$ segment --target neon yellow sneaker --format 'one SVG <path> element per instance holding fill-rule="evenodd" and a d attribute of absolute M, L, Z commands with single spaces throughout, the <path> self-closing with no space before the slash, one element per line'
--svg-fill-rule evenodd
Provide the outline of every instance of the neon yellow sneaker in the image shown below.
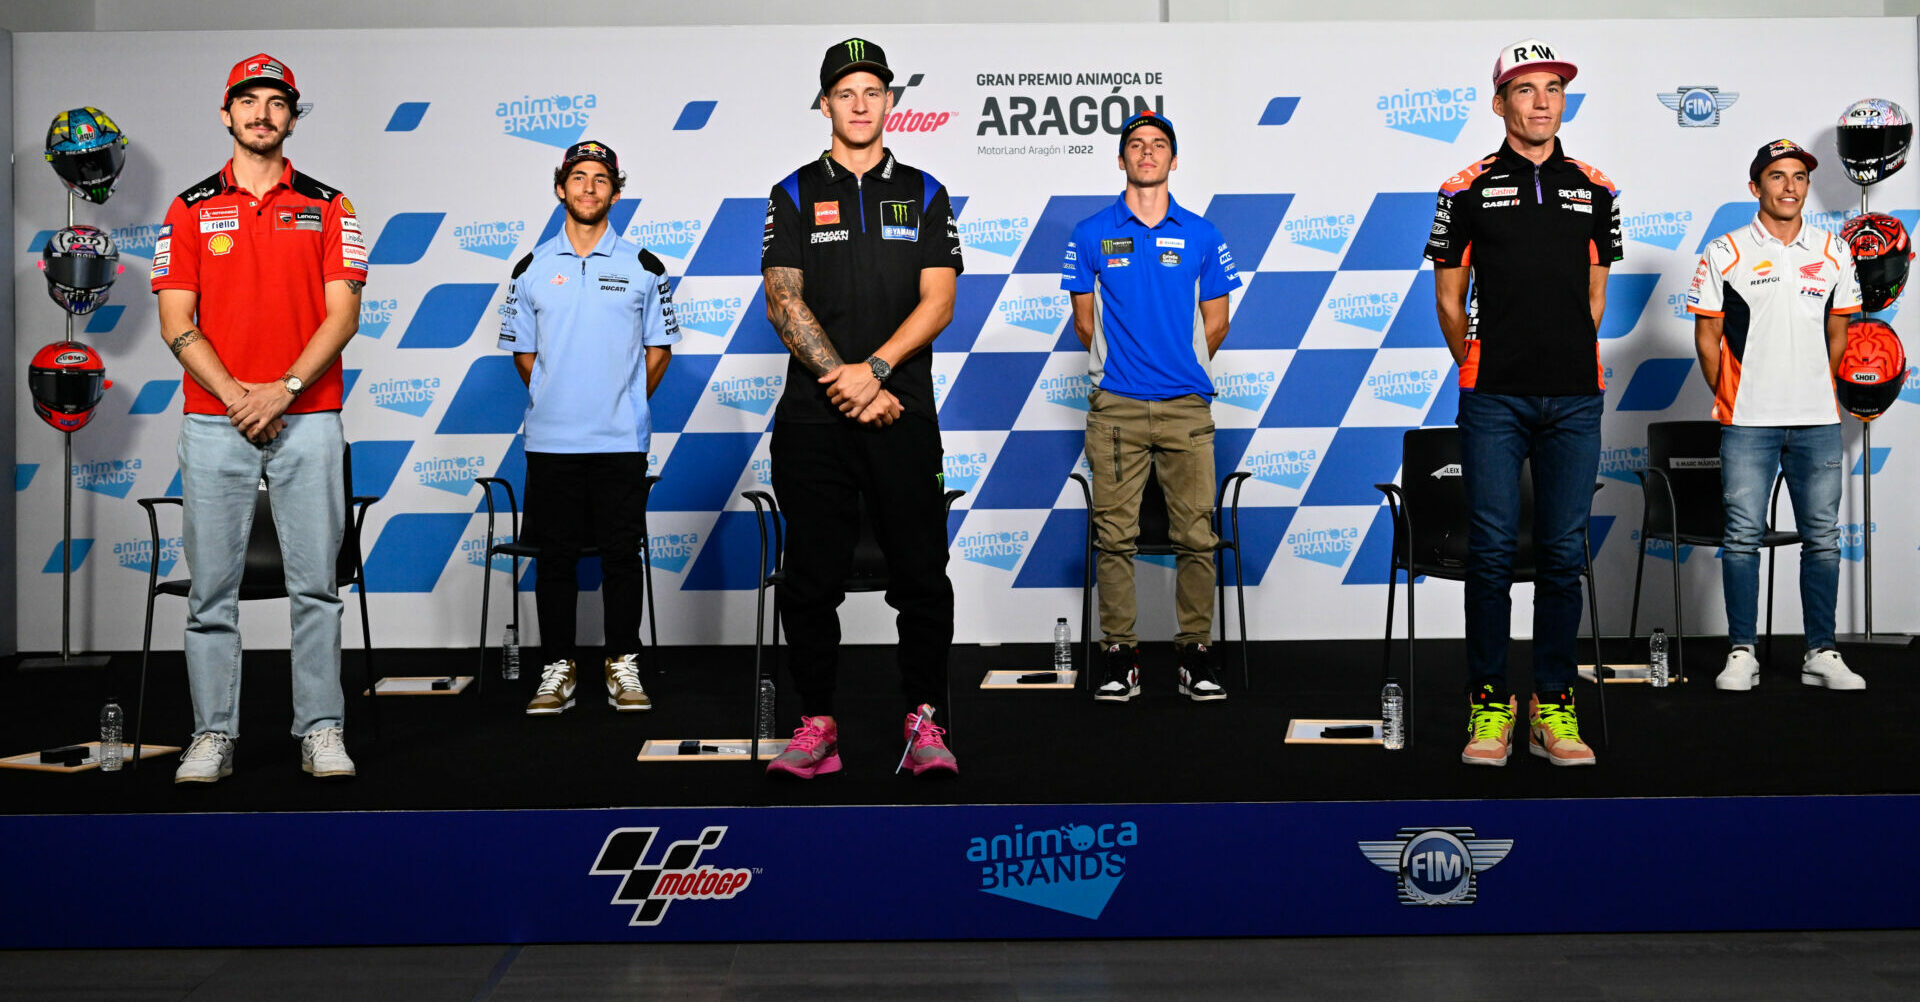
<path fill-rule="evenodd" d="M 1510 756 L 1512 731 L 1517 713 L 1517 698 L 1498 699 L 1494 686 L 1489 683 L 1472 692 L 1468 726 L 1469 741 L 1462 753 L 1461 760 L 1464 764 L 1484 766 L 1505 766 Z"/>
<path fill-rule="evenodd" d="M 1596 760 L 1592 749 L 1581 740 L 1573 697 L 1569 691 L 1534 695 L 1530 701 L 1530 753 L 1547 759 L 1555 766 L 1593 766 Z"/>

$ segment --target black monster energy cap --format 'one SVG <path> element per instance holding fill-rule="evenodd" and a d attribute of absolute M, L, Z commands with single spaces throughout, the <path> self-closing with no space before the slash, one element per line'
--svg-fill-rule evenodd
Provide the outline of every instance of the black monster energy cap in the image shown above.
<path fill-rule="evenodd" d="M 851 38 L 830 47 L 825 54 L 820 73 L 821 89 L 826 92 L 842 77 L 852 72 L 863 71 L 874 73 L 885 84 L 890 84 L 894 74 L 886 64 L 884 50 L 875 43 L 859 38 Z"/>

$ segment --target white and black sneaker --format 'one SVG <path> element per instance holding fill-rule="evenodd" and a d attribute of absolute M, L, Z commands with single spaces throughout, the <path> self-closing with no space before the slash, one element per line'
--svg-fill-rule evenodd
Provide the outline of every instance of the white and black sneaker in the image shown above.
<path fill-rule="evenodd" d="M 1125 702 L 1140 694 L 1137 648 L 1117 643 L 1103 647 L 1104 657 L 1103 681 L 1094 692 L 1094 698 L 1098 701 Z"/>
<path fill-rule="evenodd" d="M 1196 702 L 1225 700 L 1229 694 L 1219 682 L 1213 647 L 1203 644 L 1179 646 L 1177 652 L 1178 664 L 1179 692 Z"/>

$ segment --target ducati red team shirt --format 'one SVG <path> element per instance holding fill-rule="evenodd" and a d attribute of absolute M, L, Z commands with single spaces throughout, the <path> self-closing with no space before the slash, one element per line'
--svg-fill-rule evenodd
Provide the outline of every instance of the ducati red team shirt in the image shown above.
<path fill-rule="evenodd" d="M 1593 395 L 1605 390 L 1589 299 L 1590 266 L 1609 266 L 1623 257 L 1617 188 L 1600 169 L 1565 156 L 1557 138 L 1551 155 L 1538 166 L 1504 143 L 1495 153 L 1454 174 L 1441 188 L 1425 256 L 1439 266 L 1472 268 L 1465 361 L 1459 366 L 1461 390 L 1529 396 Z"/>
<path fill-rule="evenodd" d="M 366 246 L 351 202 L 338 190 L 295 171 L 289 159 L 278 182 L 259 199 L 233 181 L 231 160 L 218 172 L 174 198 L 154 246 L 150 278 L 153 291 L 180 289 L 197 293 L 197 326 L 235 379 L 252 384 L 278 380 L 287 373 L 326 316 L 324 283 L 337 280 L 365 281 L 368 274 Z M 290 404 L 288 414 L 340 410 L 343 391 L 341 362 L 339 357 Z M 225 414 L 225 406 L 188 374 L 184 381 L 186 413 Z"/>

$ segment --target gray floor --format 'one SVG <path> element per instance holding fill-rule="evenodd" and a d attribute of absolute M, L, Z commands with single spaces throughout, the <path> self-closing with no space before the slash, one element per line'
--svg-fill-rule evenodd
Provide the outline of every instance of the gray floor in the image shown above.
<path fill-rule="evenodd" d="M 462 1002 L 631 998 L 791 1000 L 801 998 L 1060 1000 L 1101 999 L 1459 999 L 1463 1000 L 1712 999 L 1912 1000 L 1920 997 L 1920 931 L 1719 934 L 843 944 L 571 945 L 284 949 L 0 952 L 0 1000 L 277 1000 L 383 999 Z"/>

